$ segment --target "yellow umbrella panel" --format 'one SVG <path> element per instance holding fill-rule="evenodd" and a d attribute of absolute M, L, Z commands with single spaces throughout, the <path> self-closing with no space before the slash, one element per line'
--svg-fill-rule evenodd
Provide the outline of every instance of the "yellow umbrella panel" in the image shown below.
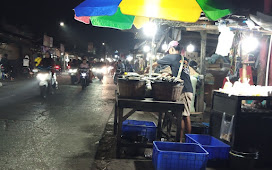
<path fill-rule="evenodd" d="M 162 19 L 178 21 L 187 22 L 196 22 L 199 18 L 202 10 L 196 1 L 197 0 L 136 0 L 138 1 L 132 0 L 122 0 L 120 4 L 121 11 L 123 14 L 136 16 L 140 16 L 152 18 L 158 18 Z"/>

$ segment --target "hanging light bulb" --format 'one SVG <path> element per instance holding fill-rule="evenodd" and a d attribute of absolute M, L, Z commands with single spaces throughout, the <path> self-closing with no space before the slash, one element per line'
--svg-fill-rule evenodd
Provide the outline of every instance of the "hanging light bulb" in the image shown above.
<path fill-rule="evenodd" d="M 144 34 L 149 37 L 151 37 L 155 35 L 157 31 L 157 25 L 153 22 L 150 22 L 146 23 L 143 27 Z"/>
<path fill-rule="evenodd" d="M 150 46 L 146 45 L 143 47 L 144 52 L 146 52 L 146 53 L 150 51 Z"/>
<path fill-rule="evenodd" d="M 168 45 L 165 43 L 162 45 L 162 49 L 163 51 L 167 50 Z"/>
<path fill-rule="evenodd" d="M 190 44 L 187 46 L 187 52 L 193 52 L 195 49 L 194 45 Z"/>
<path fill-rule="evenodd" d="M 254 51 L 258 46 L 259 42 L 260 41 L 256 40 L 258 39 L 252 36 L 250 36 L 246 38 L 242 41 L 242 50 L 247 53 Z"/>

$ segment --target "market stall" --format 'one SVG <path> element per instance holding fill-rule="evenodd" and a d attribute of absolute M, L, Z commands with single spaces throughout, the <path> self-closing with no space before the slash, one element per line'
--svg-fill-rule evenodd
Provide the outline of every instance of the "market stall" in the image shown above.
<path fill-rule="evenodd" d="M 230 148 L 232 157 L 245 157 L 244 153 L 250 155 L 253 160 L 260 156 L 269 162 L 267 155 L 271 148 L 267 142 L 257 142 L 258 138 L 270 141 L 272 136 L 264 134 L 265 128 L 259 124 L 270 124 L 271 110 L 270 104 L 272 87 L 261 87 L 257 86 L 271 85 L 272 79 L 269 73 L 272 69 L 271 58 L 271 31 L 267 23 L 258 23 L 258 16 L 230 15 L 239 4 L 231 4 L 226 1 L 220 1 L 210 0 L 206 1 L 196 0 L 168 1 L 164 0 L 156 2 L 152 1 L 115 0 L 107 3 L 94 0 L 87 0 L 75 8 L 75 19 L 88 24 L 101 27 L 108 27 L 123 30 L 130 29 L 133 25 L 145 32 L 145 44 L 149 45 L 148 49 L 144 49 L 147 62 L 150 67 L 148 75 L 122 75 L 118 81 L 118 90 L 116 97 L 114 124 L 114 130 L 117 135 L 117 152 L 124 146 L 150 146 L 151 141 L 160 140 L 162 132 L 162 119 L 164 114 L 169 112 L 176 117 L 177 129 L 175 139 L 177 143 L 180 139 L 181 114 L 176 114 L 184 109 L 183 103 L 172 97 L 182 92 L 175 92 L 174 87 L 157 90 L 161 93 L 154 92 L 156 82 L 164 82 L 166 87 L 173 84 L 179 88 L 183 86 L 183 82 L 177 81 L 175 77 L 164 77 L 160 74 L 155 76 L 151 66 L 157 59 L 156 55 L 160 47 L 173 40 L 186 42 L 186 54 L 180 53 L 197 63 L 196 74 L 190 77 L 195 81 L 194 95 L 196 99 L 196 111 L 203 113 L 205 109 L 204 100 L 211 103 L 210 132 L 211 136 L 197 136 L 198 140 L 202 138 L 209 139 L 208 145 L 215 145 L 216 151 L 212 151 L 196 139 L 189 140 L 190 136 L 186 135 L 186 143 L 200 143 L 205 149 L 209 150 L 209 160 L 228 160 Z M 154 138 L 154 124 L 142 121 L 137 124 L 127 119 L 138 110 L 159 113 L 156 130 Z M 198 42 L 194 44 L 198 49 L 198 54 L 194 54 L 192 42 L 194 35 L 189 35 L 186 39 L 184 32 L 197 32 Z M 126 136 L 133 137 L 143 136 L 136 142 L 126 143 L 122 141 Z M 254 110 L 254 104 L 264 105 L 264 103 L 254 101 L 265 100 L 266 110 Z M 208 158 L 206 154 L 201 161 L 201 168 L 205 167 Z M 209 48 L 211 44 L 209 39 L 216 39 L 216 47 Z M 148 129 L 153 129 L 151 138 L 147 135 Z M 132 109 L 125 116 L 124 113 L 126 108 Z M 160 98 L 166 94 L 173 94 L 167 98 Z M 153 150 L 158 150 L 160 143 L 157 148 L 153 142 Z M 262 44 L 258 46 L 259 39 L 262 39 Z M 181 164 L 186 168 L 188 162 Z M 185 61 L 181 60 L 180 69 Z M 127 126 L 135 130 L 126 130 Z M 258 81 L 253 73 L 257 73 Z M 221 154 L 215 156 L 213 152 Z M 245 106 L 251 108 L 245 110 Z M 211 144 L 211 140 L 217 141 Z M 243 142 L 249 142 L 245 146 Z M 154 167 L 158 166 L 156 161 Z M 182 144 L 177 144 L 182 148 Z M 194 149 L 193 153 L 198 153 Z M 222 144 L 222 141 L 228 144 Z M 157 153 L 153 152 L 155 157 Z"/>

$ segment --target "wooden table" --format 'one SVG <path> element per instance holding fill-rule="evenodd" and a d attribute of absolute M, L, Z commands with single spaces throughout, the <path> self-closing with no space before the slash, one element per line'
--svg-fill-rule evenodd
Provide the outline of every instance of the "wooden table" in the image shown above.
<path fill-rule="evenodd" d="M 157 139 L 161 140 L 159 139 L 161 138 L 162 124 L 162 114 L 163 112 L 167 112 L 170 110 L 176 115 L 177 119 L 177 124 L 176 141 L 178 142 L 180 141 L 181 123 L 182 114 L 181 114 L 184 109 L 184 105 L 182 102 L 160 101 L 153 100 L 153 98 L 146 98 L 142 100 L 137 99 L 133 99 L 121 98 L 116 94 L 115 112 L 114 117 L 114 133 L 117 134 L 117 156 L 121 155 L 120 154 L 119 152 L 121 147 L 124 146 L 121 142 L 122 128 L 122 123 L 136 111 L 158 112 L 159 114 L 157 130 Z M 124 109 L 126 108 L 131 108 L 132 110 L 125 115 L 124 114 Z"/>

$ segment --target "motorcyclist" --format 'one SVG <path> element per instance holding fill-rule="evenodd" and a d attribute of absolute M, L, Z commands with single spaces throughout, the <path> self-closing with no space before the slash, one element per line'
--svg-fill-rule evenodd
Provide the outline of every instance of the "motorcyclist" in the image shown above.
<path fill-rule="evenodd" d="M 57 87 L 57 81 L 55 73 L 55 68 L 54 70 L 55 64 L 55 63 L 53 59 L 52 57 L 51 59 L 51 55 L 50 52 L 47 51 L 45 54 L 45 56 L 41 61 L 39 65 L 39 67 L 41 67 L 45 69 L 50 68 L 50 69 L 52 73 L 53 85 L 56 85 Z"/>
<path fill-rule="evenodd" d="M 47 68 L 52 67 L 52 73 L 54 73 L 54 69 L 53 69 L 55 65 L 55 62 L 54 61 L 51 57 L 50 51 L 49 53 L 48 50 L 45 54 L 45 56 L 41 61 L 39 65 L 40 67 Z"/>
<path fill-rule="evenodd" d="M 85 58 L 81 61 L 83 62 L 79 65 L 79 69 L 88 69 L 88 72 L 87 72 L 90 82 L 92 82 L 92 78 L 90 70 L 90 66 L 87 62 L 87 59 Z M 78 84 L 80 81 L 80 71 L 77 75 L 78 81 L 79 79 Z"/>
<path fill-rule="evenodd" d="M 74 60 L 73 58 L 71 65 L 71 68 L 78 68 L 80 66 L 81 62 L 81 59 L 80 61 L 77 55 Z"/>
<path fill-rule="evenodd" d="M 9 70 L 9 63 L 7 57 L 9 56 L 6 54 L 4 54 L 1 60 L 1 63 L 5 70 L 4 69 L 4 73 L 7 73 Z"/>
<path fill-rule="evenodd" d="M 26 55 L 23 60 L 23 72 L 27 74 L 27 78 L 29 76 L 30 70 L 30 60 L 28 55 Z"/>

